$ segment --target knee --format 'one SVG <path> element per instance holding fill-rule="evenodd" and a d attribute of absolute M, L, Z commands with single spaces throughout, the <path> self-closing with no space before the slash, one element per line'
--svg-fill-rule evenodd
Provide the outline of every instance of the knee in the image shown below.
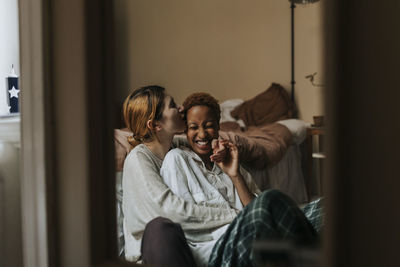
<path fill-rule="evenodd" d="M 170 219 L 162 217 L 157 217 L 153 219 L 146 224 L 146 229 L 157 230 L 161 230 L 167 227 L 172 224 L 174 224 Z"/>
<path fill-rule="evenodd" d="M 266 196 L 271 197 L 275 197 L 286 196 L 285 194 L 280 191 L 276 189 L 269 189 L 265 191 L 260 194 Z"/>
<path fill-rule="evenodd" d="M 145 230 L 145 234 L 149 235 L 160 240 L 168 240 L 175 239 L 181 237 L 178 235 L 182 234 L 183 236 L 183 231 L 179 224 L 174 223 L 173 221 L 167 218 L 161 217 L 157 217 L 152 220 L 146 224 Z"/>
<path fill-rule="evenodd" d="M 274 189 L 270 189 L 261 193 L 256 199 L 257 202 L 272 202 L 276 200 L 277 199 L 285 198 L 287 197 L 285 194 L 278 190 Z"/>
<path fill-rule="evenodd" d="M 187 242 L 182 229 L 179 224 L 175 223 L 169 219 L 161 217 L 158 217 L 147 223 L 142 239 L 141 252 L 144 263 L 157 266 L 195 266 L 194 260 L 189 247 L 188 248 Z"/>
<path fill-rule="evenodd" d="M 257 208 L 261 206 L 265 208 L 267 208 L 271 206 L 278 206 L 282 205 L 291 206 L 297 206 L 295 202 L 288 196 L 282 192 L 278 190 L 274 189 L 270 189 L 265 191 L 256 198 L 253 205 L 254 207 L 252 208 Z"/>
<path fill-rule="evenodd" d="M 270 189 L 265 191 L 259 196 L 262 196 L 262 198 L 273 200 L 285 200 L 289 199 L 290 200 L 291 198 L 282 192 L 278 190 L 274 189 Z"/>

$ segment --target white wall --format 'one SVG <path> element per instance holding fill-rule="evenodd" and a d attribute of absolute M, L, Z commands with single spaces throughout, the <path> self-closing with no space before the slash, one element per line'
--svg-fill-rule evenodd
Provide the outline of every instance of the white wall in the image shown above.
<path fill-rule="evenodd" d="M 0 116 L 8 113 L 7 103 L 6 78 L 10 73 L 11 69 L 11 65 L 14 64 L 15 71 L 19 75 L 20 66 L 19 59 L 19 35 L 18 12 L 18 0 L 1 0 L 0 3 Z"/>

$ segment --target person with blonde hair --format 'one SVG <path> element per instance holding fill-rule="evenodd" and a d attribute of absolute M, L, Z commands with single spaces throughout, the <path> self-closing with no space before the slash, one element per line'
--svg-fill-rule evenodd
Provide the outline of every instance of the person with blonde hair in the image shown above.
<path fill-rule="evenodd" d="M 236 210 L 229 207 L 222 208 L 209 205 L 199 205 L 188 202 L 174 194 L 163 181 L 160 175 L 160 169 L 166 153 L 170 150 L 171 146 L 178 146 L 186 142 L 177 139 L 172 142 L 175 134 L 183 132 L 186 127 L 182 117 L 182 107 L 177 105 L 172 97 L 165 93 L 165 89 L 159 86 L 146 86 L 133 91 L 126 99 L 123 106 L 125 124 L 132 134 L 128 139 L 133 148 L 126 158 L 123 166 L 122 187 L 123 191 L 122 204 L 124 217 L 123 222 L 125 245 L 125 259 L 136 262 L 140 258 L 147 264 L 174 266 L 194 266 L 195 264 L 181 227 L 186 231 L 216 228 L 229 223 L 236 217 Z M 218 157 L 218 152 L 214 155 Z"/>

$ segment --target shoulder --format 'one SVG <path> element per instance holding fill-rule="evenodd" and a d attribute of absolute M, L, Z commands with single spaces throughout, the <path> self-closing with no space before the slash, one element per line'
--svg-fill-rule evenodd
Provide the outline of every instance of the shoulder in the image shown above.
<path fill-rule="evenodd" d="M 178 159 L 186 159 L 190 158 L 190 151 L 188 148 L 184 147 L 178 147 L 180 148 L 175 148 L 170 150 L 166 155 L 164 159 L 165 162 L 165 160 Z"/>
<path fill-rule="evenodd" d="M 190 148 L 186 147 L 181 147 L 179 148 L 175 148 L 169 151 L 166 155 L 163 162 L 163 166 L 167 165 L 174 166 L 178 165 L 183 166 L 188 166 L 193 164 L 193 162 L 198 161 L 197 156 Z"/>
<path fill-rule="evenodd" d="M 138 145 L 130 152 L 125 161 L 123 169 L 123 183 L 133 178 L 137 181 L 140 180 L 145 180 L 150 181 L 152 177 L 159 178 L 160 174 L 160 169 L 162 164 L 161 160 L 155 157 L 149 149 L 143 145 Z"/>
<path fill-rule="evenodd" d="M 162 163 L 162 160 L 158 159 L 145 145 L 141 144 L 137 146 L 127 155 L 124 166 L 125 168 L 125 165 L 132 166 L 136 168 L 140 166 L 151 166 L 156 167 L 156 166 L 160 167 Z"/>
<path fill-rule="evenodd" d="M 183 147 L 187 147 L 189 146 L 186 135 L 182 134 L 180 135 L 175 135 L 172 141 L 172 144 L 171 144 L 173 148 Z"/>
<path fill-rule="evenodd" d="M 150 159 L 151 158 L 151 154 L 149 153 L 148 149 L 146 149 L 145 145 L 141 144 L 139 144 L 134 149 L 133 148 L 129 154 L 128 153 L 127 159 L 134 159 L 139 158 L 143 159 L 146 158 Z"/>

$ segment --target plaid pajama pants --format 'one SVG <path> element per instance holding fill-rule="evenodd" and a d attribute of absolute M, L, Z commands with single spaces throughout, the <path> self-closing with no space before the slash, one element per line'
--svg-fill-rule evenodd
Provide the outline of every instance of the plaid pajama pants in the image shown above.
<path fill-rule="evenodd" d="M 232 222 L 223 236 L 215 244 L 209 260 L 208 267 L 233 266 L 255 266 L 252 248 L 254 241 L 259 240 L 289 240 L 299 245 L 312 245 L 317 241 L 318 237 L 317 231 L 322 227 L 322 216 L 321 201 L 317 200 L 310 203 L 301 210 L 293 200 L 279 191 L 275 190 L 267 190 L 260 195 L 245 207 Z"/>

